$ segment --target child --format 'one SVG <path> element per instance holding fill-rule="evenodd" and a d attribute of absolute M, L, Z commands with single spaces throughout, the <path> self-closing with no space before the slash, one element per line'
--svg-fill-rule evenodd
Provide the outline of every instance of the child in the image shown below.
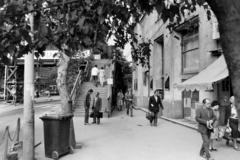
<path fill-rule="evenodd" d="M 216 117 L 216 121 L 213 124 L 213 133 L 212 131 L 210 137 L 209 150 L 212 151 L 217 151 L 217 150 L 214 146 L 214 140 L 215 140 L 219 138 L 219 118 L 220 114 L 218 109 L 219 107 L 219 102 L 217 101 L 213 101 L 211 105 L 213 112 Z"/>

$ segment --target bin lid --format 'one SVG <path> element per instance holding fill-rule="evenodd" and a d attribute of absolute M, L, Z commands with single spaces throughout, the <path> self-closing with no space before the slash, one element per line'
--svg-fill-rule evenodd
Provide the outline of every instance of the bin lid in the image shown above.
<path fill-rule="evenodd" d="M 71 114 L 45 114 L 47 115 L 43 115 L 43 116 L 39 118 L 43 120 L 50 119 L 54 119 L 52 120 L 56 119 L 54 120 L 60 120 L 68 118 L 71 118 L 75 115 Z"/>

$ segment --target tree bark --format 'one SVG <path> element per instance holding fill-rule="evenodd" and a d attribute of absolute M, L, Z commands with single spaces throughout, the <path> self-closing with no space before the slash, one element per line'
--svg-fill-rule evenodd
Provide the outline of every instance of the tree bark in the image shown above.
<path fill-rule="evenodd" d="M 226 60 L 227 66 L 229 71 L 229 75 L 231 79 L 233 89 L 233 93 L 235 97 L 235 99 L 238 115 L 240 121 L 240 26 L 240 1 L 238 0 L 206 0 L 217 18 L 219 25 L 220 38 L 224 56 Z"/>
<path fill-rule="evenodd" d="M 57 70 L 58 74 L 57 79 L 57 85 L 59 93 L 61 100 L 61 104 L 62 114 L 72 114 L 73 112 L 72 108 L 73 110 L 72 104 L 70 101 L 70 94 L 68 93 L 67 84 L 67 72 L 70 60 L 71 60 L 71 57 L 69 57 L 64 53 L 62 52 L 60 56 L 58 65 L 57 66 Z M 74 129 L 73 120 L 71 117 L 70 126 L 70 137 L 69 141 L 71 146 L 75 149 L 76 143 Z"/>

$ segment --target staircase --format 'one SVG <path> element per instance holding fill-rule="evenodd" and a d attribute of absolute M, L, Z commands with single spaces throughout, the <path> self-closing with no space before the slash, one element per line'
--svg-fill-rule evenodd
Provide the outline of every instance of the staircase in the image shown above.
<path fill-rule="evenodd" d="M 96 88 L 93 83 L 94 82 L 83 82 L 80 89 L 81 89 L 80 94 L 77 98 L 76 100 L 75 107 L 74 116 L 85 116 L 84 99 L 89 89 L 93 89 L 93 93 L 91 96 L 91 108 L 92 106 L 93 99 L 95 96 L 96 92 L 97 92 L 101 93 L 98 95 L 101 97 L 102 101 L 102 108 L 103 116 L 107 117 L 107 113 L 105 111 L 106 106 L 107 108 L 108 103 L 107 99 L 108 91 L 108 87 L 106 83 L 106 81 L 104 87 L 101 87 L 99 84 Z M 105 80 L 110 77 L 110 74 L 111 68 L 106 65 L 106 64 L 111 60 L 107 59 L 102 59 L 100 60 L 95 60 L 92 62 L 91 63 L 91 68 L 96 65 L 98 66 L 98 70 L 99 69 L 105 65 L 107 66 L 105 68 Z"/>

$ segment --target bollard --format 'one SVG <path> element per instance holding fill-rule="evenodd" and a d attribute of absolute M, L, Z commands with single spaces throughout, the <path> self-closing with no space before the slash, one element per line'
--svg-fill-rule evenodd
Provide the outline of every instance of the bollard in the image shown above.
<path fill-rule="evenodd" d="M 7 156 L 8 146 L 8 136 L 9 126 L 7 126 L 5 132 L 3 142 L 4 146 L 4 150 L 3 155 L 1 159 L 2 160 L 6 160 Z"/>
<path fill-rule="evenodd" d="M 17 123 L 16 131 L 16 135 L 15 142 L 18 142 L 19 141 L 20 127 L 20 118 L 18 118 Z"/>

